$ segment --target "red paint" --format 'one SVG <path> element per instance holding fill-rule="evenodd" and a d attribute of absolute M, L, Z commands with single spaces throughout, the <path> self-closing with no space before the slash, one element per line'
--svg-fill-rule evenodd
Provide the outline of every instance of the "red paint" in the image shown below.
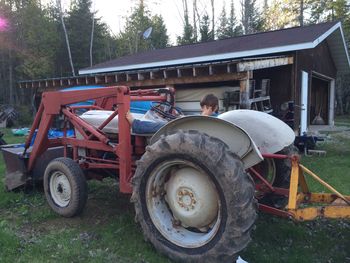
<path fill-rule="evenodd" d="M 35 130 L 38 129 L 37 135 L 29 159 L 27 171 L 29 172 L 33 169 L 36 159 L 45 151 L 50 147 L 59 146 L 64 146 L 64 155 L 78 161 L 80 165 L 83 169 L 114 169 L 119 174 L 120 186 L 120 191 L 124 193 L 132 193 L 131 179 L 135 170 L 135 165 L 133 159 L 139 158 L 140 154 L 144 152 L 145 143 L 143 138 L 135 136 L 135 145 L 132 145 L 131 138 L 130 125 L 124 116 L 130 108 L 130 101 L 140 100 L 165 101 L 167 96 L 158 94 L 158 91 L 154 89 L 130 91 L 128 87 L 121 86 L 119 87 L 110 87 L 86 90 L 45 92 L 42 97 L 42 101 L 25 144 L 25 153 L 28 148 L 33 137 Z M 47 134 L 50 127 L 55 116 L 60 114 L 64 115 L 66 123 L 70 123 L 83 137 L 81 140 L 75 137 L 67 137 L 65 131 L 63 138 L 55 139 L 48 139 Z M 104 110 L 114 110 L 114 113 L 97 128 L 94 127 L 83 120 L 75 114 L 75 110 L 80 108 Z M 118 128 L 119 132 L 117 142 L 113 144 L 102 130 L 107 125 L 108 125 L 117 114 L 120 116 L 118 123 Z M 87 100 L 96 100 L 95 105 L 89 106 L 69 106 L 67 105 Z M 115 160 L 101 158 L 101 154 L 107 154 L 105 153 L 115 154 Z M 79 148 L 84 150 L 85 156 L 79 156 Z M 137 155 L 133 157 L 132 148 L 134 147 Z M 66 130 L 66 124 L 64 130 Z"/>

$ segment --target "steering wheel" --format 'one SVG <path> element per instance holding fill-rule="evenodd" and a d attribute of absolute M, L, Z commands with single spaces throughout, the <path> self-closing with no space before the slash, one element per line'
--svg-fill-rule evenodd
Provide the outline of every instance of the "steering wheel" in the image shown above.
<path fill-rule="evenodd" d="M 169 102 L 152 102 L 151 106 L 151 110 L 157 113 L 164 118 L 168 120 L 172 120 L 177 118 L 181 115 L 183 115 L 183 113 L 181 109 L 177 107 L 172 106 Z"/>

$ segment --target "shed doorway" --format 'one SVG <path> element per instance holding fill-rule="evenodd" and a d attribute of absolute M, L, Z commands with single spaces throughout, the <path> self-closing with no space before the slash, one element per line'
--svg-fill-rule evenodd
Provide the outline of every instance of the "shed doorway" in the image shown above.
<path fill-rule="evenodd" d="M 310 103 L 310 111 L 309 120 L 311 125 L 329 125 L 329 109 L 330 87 L 330 80 L 316 75 L 312 74 L 311 86 Z"/>

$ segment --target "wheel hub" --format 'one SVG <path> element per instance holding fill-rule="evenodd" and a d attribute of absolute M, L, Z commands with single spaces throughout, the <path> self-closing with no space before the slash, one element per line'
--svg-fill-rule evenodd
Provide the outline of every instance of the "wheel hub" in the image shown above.
<path fill-rule="evenodd" d="M 53 173 L 50 180 L 50 186 L 51 196 L 54 202 L 58 205 L 62 207 L 66 206 L 69 204 L 71 196 L 71 187 L 68 178 L 63 173 L 57 171 L 57 172 Z"/>
<path fill-rule="evenodd" d="M 194 210 L 197 202 L 195 197 L 191 189 L 186 188 L 182 188 L 178 190 L 177 195 L 178 201 L 177 201 L 180 207 L 187 211 Z"/>
<path fill-rule="evenodd" d="M 166 189 L 166 195 L 165 197 L 175 219 L 180 221 L 183 227 L 207 228 L 215 219 L 218 213 L 218 196 L 215 187 L 208 177 L 208 176 L 195 169 L 190 167 L 186 167 L 173 172 L 171 177 L 166 184 L 165 191 Z"/>

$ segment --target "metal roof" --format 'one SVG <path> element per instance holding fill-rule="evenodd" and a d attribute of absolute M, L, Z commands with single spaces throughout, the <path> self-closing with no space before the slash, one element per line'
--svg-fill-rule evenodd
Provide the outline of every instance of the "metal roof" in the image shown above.
<path fill-rule="evenodd" d="M 327 41 L 335 64 L 339 72 L 348 72 L 350 69 L 350 65 L 346 46 L 342 29 L 340 22 L 328 22 L 308 26 L 291 28 L 247 35 L 221 40 L 172 47 L 148 51 L 118 58 L 113 60 L 107 61 L 79 71 L 79 75 L 122 71 L 129 70 L 137 70 L 158 67 L 167 67 L 179 65 L 202 63 L 216 61 L 280 53 L 314 48 L 323 41 Z"/>

